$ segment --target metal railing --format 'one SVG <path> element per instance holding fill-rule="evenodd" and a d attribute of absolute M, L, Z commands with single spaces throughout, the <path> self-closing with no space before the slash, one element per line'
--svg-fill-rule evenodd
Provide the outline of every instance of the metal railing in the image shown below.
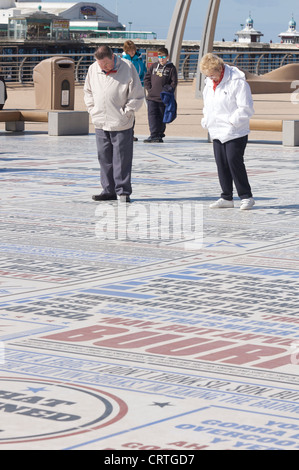
<path fill-rule="evenodd" d="M 292 52 L 237 52 L 233 53 L 228 51 L 215 51 L 215 53 L 223 59 L 225 63 L 235 66 L 245 71 L 258 75 L 263 75 L 282 66 L 295 63 L 299 64 L 299 50 Z M 191 79 L 195 77 L 197 73 L 198 59 L 198 53 L 194 52 L 190 52 L 188 53 L 181 53 L 179 68 L 179 77 L 182 79 Z"/>
<path fill-rule="evenodd" d="M 299 50 L 292 52 L 237 52 L 233 53 L 229 51 L 214 52 L 218 55 L 227 63 L 236 66 L 245 71 L 259 75 L 262 75 L 287 64 L 294 63 L 299 63 Z M 0 73 L 4 78 L 6 82 L 11 82 L 25 84 L 33 83 L 33 70 L 36 65 L 43 60 L 54 56 L 54 54 L 28 54 L 24 55 L 18 54 L 5 54 L 0 57 Z M 197 74 L 198 51 L 184 52 L 182 49 L 181 53 L 178 73 L 181 80 L 193 79 Z M 71 54 L 58 54 L 72 58 L 75 62 L 75 81 L 83 84 L 89 67 L 94 61 L 94 53 L 73 53 Z M 142 55 L 145 61 L 145 54 Z"/>
<path fill-rule="evenodd" d="M 25 84 L 26 83 L 33 83 L 33 71 L 35 66 L 45 59 L 55 56 L 55 54 L 28 54 L 24 55 L 18 54 L 8 54 L 2 56 L 0 60 L 0 72 L 6 82 L 12 82 Z M 59 56 L 68 57 L 72 58 L 75 62 L 75 81 L 79 83 L 84 82 L 88 68 L 94 61 L 94 53 L 86 53 L 84 54 L 59 54 Z"/>

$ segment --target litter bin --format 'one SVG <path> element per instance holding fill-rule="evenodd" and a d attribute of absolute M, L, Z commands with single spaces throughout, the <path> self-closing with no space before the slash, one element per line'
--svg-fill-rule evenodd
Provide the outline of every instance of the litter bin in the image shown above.
<path fill-rule="evenodd" d="M 35 90 L 36 109 L 59 110 L 74 110 L 75 75 L 75 67 L 74 60 L 66 57 L 57 56 L 41 61 L 38 65 L 34 67 L 33 74 L 33 78 Z"/>

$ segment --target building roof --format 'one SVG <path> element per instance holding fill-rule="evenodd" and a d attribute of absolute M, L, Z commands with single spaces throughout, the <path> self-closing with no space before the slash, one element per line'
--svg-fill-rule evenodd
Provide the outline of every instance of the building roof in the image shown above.
<path fill-rule="evenodd" d="M 299 31 L 296 30 L 296 20 L 295 22 L 293 15 L 292 18 L 289 22 L 288 25 L 289 26 L 287 31 L 279 34 L 278 37 L 285 38 L 299 38 Z"/>
<path fill-rule="evenodd" d="M 236 32 L 235 35 L 239 36 L 240 37 L 247 37 L 245 38 L 256 36 L 254 37 L 259 37 L 263 36 L 263 33 L 254 29 L 253 26 L 253 20 L 250 14 L 249 16 L 246 20 L 246 22 L 245 27 L 241 30 Z"/>
<path fill-rule="evenodd" d="M 48 1 L 42 2 L 10 2 L 10 8 L 3 7 L 2 5 L 8 5 L 8 1 L 1 4 L 1 0 L 0 0 L 0 9 L 5 10 L 7 15 L 2 17 L 1 23 L 8 22 L 8 17 L 28 15 L 38 11 L 46 12 L 50 14 L 58 15 L 65 19 L 72 21 L 76 21 L 81 20 L 87 23 L 91 21 L 97 21 L 103 25 L 103 28 L 120 29 L 124 28 L 122 24 L 118 21 L 118 16 L 107 9 L 99 3 L 91 2 L 46 2 Z M 86 12 L 82 10 L 86 7 Z"/>
<path fill-rule="evenodd" d="M 278 34 L 278 38 L 279 36 L 282 40 L 287 39 L 285 40 L 289 39 L 293 42 L 298 43 L 299 41 L 299 31 L 296 31 L 296 20 L 295 22 L 293 15 L 292 18 L 289 22 L 288 29 L 288 30 L 283 33 Z"/>
<path fill-rule="evenodd" d="M 19 15 L 11 17 L 10 19 L 11 21 L 17 19 L 41 19 L 39 20 L 46 19 L 50 19 L 48 20 L 55 19 L 65 19 L 60 16 L 50 13 L 43 11 L 35 11 L 37 12 L 24 13 L 23 15 Z"/>

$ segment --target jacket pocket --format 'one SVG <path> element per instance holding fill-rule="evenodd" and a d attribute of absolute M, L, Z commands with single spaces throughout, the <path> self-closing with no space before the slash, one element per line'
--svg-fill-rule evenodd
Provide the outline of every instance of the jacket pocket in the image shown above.
<path fill-rule="evenodd" d="M 228 114 L 217 114 L 216 120 L 217 124 L 221 125 L 222 126 L 232 126 L 232 125 L 230 121 L 230 115 Z"/>
<path fill-rule="evenodd" d="M 122 117 L 128 121 L 129 121 L 133 114 L 133 111 L 130 110 L 126 111 L 122 108 L 120 108 L 120 113 Z"/>
<path fill-rule="evenodd" d="M 89 112 L 89 113 L 92 119 L 97 113 L 97 111 L 95 107 L 93 107 Z"/>

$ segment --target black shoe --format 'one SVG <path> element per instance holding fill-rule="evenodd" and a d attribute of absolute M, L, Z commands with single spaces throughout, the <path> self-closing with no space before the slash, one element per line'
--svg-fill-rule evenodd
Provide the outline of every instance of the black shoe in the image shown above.
<path fill-rule="evenodd" d="M 133 137 L 133 141 L 136 141 L 134 142 L 138 141 L 138 138 L 137 137 Z"/>
<path fill-rule="evenodd" d="M 123 194 L 119 195 L 119 202 L 126 203 L 130 203 L 131 201 L 130 196 L 128 195 Z"/>
<path fill-rule="evenodd" d="M 105 194 L 93 195 L 92 198 L 95 201 L 104 201 L 113 200 L 117 200 L 117 198 L 116 194 L 112 195 L 108 194 L 103 193 Z"/>
<path fill-rule="evenodd" d="M 161 138 L 156 137 L 154 138 L 149 137 L 148 139 L 144 140 L 144 143 L 163 143 L 163 139 Z"/>

